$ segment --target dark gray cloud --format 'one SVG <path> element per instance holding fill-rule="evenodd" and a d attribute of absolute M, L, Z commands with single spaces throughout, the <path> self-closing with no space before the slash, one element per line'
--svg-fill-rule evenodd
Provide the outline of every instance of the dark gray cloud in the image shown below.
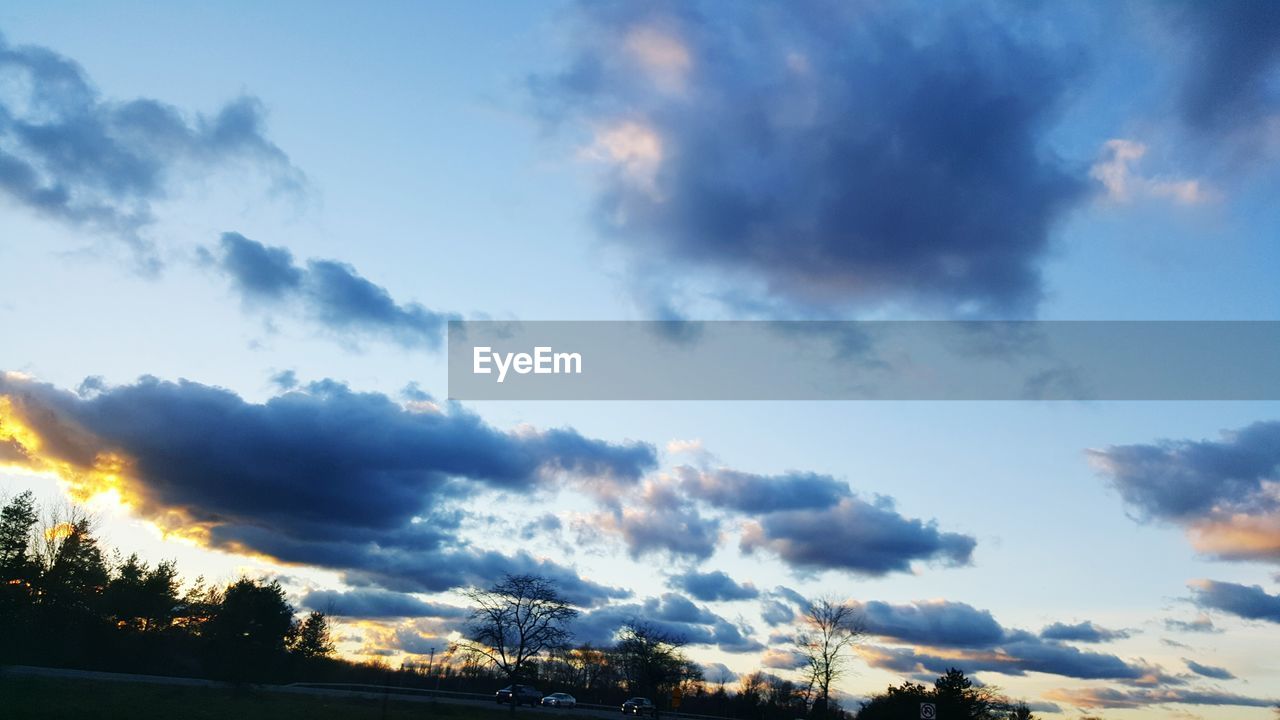
<path fill-rule="evenodd" d="M 1059 622 L 1052 623 L 1041 630 L 1040 637 L 1045 639 L 1094 643 L 1106 642 L 1129 637 L 1129 632 L 1122 630 L 1112 630 L 1096 625 L 1091 620 L 1073 624 L 1066 624 Z"/>
<path fill-rule="evenodd" d="M 340 570 L 349 583 L 409 592 L 442 590 L 473 583 L 486 584 L 505 572 L 529 572 L 552 576 L 572 600 L 587 605 L 629 593 L 580 579 L 572 570 L 522 552 L 511 556 L 474 547 L 458 537 L 462 518 L 455 501 L 486 491 L 529 493 L 566 477 L 632 484 L 657 463 L 654 447 L 640 443 L 616 444 L 585 438 L 570 428 L 500 432 L 458 405 L 434 412 L 413 412 L 379 393 L 357 393 L 330 380 L 255 405 L 226 390 L 187 381 L 173 383 L 145 377 L 133 385 L 108 387 L 86 398 L 14 375 L 0 375 L 0 394 L 10 398 L 15 415 L 43 439 L 39 448 L 26 448 L 32 467 L 50 470 L 57 462 L 78 469 L 72 490 L 86 495 L 101 490 L 100 468 L 117 466 L 118 487 L 134 512 L 211 547 L 267 554 L 283 561 Z"/>
<path fill-rule="evenodd" d="M 1189 670 L 1199 675 L 1215 679 L 1224 680 L 1234 679 L 1236 676 L 1226 668 L 1202 664 L 1190 659 L 1183 659 Z"/>
<path fill-rule="evenodd" d="M 296 371 L 290 369 L 272 373 L 269 379 L 272 385 L 282 391 L 288 391 L 293 390 L 299 387 L 300 383 L 297 376 Z"/>
<path fill-rule="evenodd" d="M 1264 493 L 1264 483 L 1277 480 L 1280 469 L 1280 421 L 1254 423 L 1240 430 L 1223 434 L 1223 439 L 1215 441 L 1165 440 L 1157 443 L 1114 446 L 1089 453 L 1119 491 L 1126 502 L 1141 513 L 1144 518 L 1178 521 L 1201 518 L 1212 513 L 1255 513 L 1275 510 L 1277 501 Z"/>
<path fill-rule="evenodd" d="M 1213 689 L 1175 688 L 1142 689 L 1092 688 L 1050 691 L 1046 696 L 1052 699 L 1087 708 L 1124 708 L 1133 709 L 1156 705 L 1177 704 L 1215 706 L 1230 706 L 1266 708 L 1278 704 L 1280 700 L 1246 696 Z"/>
<path fill-rule="evenodd" d="M 1170 522 L 1186 527 L 1195 547 L 1203 553 L 1230 560 L 1259 560 L 1280 561 L 1280 451 L 1280 421 L 1256 422 L 1238 430 L 1223 433 L 1221 440 L 1165 440 L 1157 443 L 1116 446 L 1088 452 L 1094 464 L 1103 472 L 1140 519 Z"/>
<path fill-rule="evenodd" d="M 1261 586 L 1204 580 L 1192 584 L 1192 594 L 1194 602 L 1202 608 L 1217 610 L 1250 620 L 1261 620 L 1280 624 L 1280 595 L 1270 595 Z"/>
<path fill-rule="evenodd" d="M 429 655 L 443 652 L 452 645 L 448 637 L 426 636 L 410 628 L 397 628 L 393 636 L 394 648 L 403 652 L 420 655 Z"/>
<path fill-rule="evenodd" d="M 691 571 L 671 577 L 672 587 L 680 589 L 697 599 L 703 601 L 726 601 L 752 599 L 759 596 L 759 592 L 754 585 L 747 583 L 740 584 L 726 573 L 718 570 L 706 573 Z"/>
<path fill-rule="evenodd" d="M 989 611 L 977 609 L 965 603 L 939 600 L 900 604 L 893 604 L 877 601 L 856 604 L 864 628 L 869 634 L 908 643 L 926 645 L 934 647 L 987 648 L 997 645 L 1005 639 L 1006 633 Z"/>
<path fill-rule="evenodd" d="M 168 195 L 172 177 L 181 169 L 207 170 L 231 162 L 247 162 L 272 174 L 278 184 L 298 186 L 302 178 L 283 151 L 265 137 L 263 104 L 251 97 L 242 97 L 227 104 L 211 115 L 189 115 L 170 105 L 148 98 L 120 101 L 103 99 L 80 64 L 45 47 L 11 46 L 0 36 L 0 175 L 0 193 L 14 203 L 39 214 L 75 225 L 114 234 L 130 242 L 145 262 L 156 262 L 139 231 L 153 221 L 151 203 Z"/>
<path fill-rule="evenodd" d="M 365 279 L 350 265 L 332 260 L 312 259 L 301 265 L 296 263 L 291 252 L 285 248 L 268 246 L 233 232 L 222 234 L 218 248 L 204 252 L 208 261 L 229 277 L 246 305 L 279 307 L 292 304 L 319 325 L 345 339 L 355 336 L 381 338 L 408 348 L 437 349 L 441 344 L 446 323 L 460 316 L 430 310 L 417 303 L 398 304 L 386 289 Z"/>
<path fill-rule="evenodd" d="M 1000 673 L 1006 675 L 1024 675 L 1028 673 L 1038 673 L 1090 680 L 1138 680 L 1148 673 L 1146 667 L 1132 664 L 1107 653 L 1085 651 L 1062 644 L 1044 642 L 1028 637 L 1019 642 L 1009 643 L 997 652 L 936 653 L 916 648 L 866 646 L 859 651 L 868 665 L 897 673 L 939 675 L 956 666 L 967 673 Z"/>
<path fill-rule="evenodd" d="M 638 267 L 696 265 L 732 276 L 739 304 L 757 306 L 778 302 L 821 308 L 903 301 L 964 312 L 1030 313 L 1041 296 L 1040 268 L 1054 223 L 1084 194 L 1080 171 L 1065 166 L 1042 141 L 1078 63 L 1008 30 L 1032 25 L 1030 17 L 996 18 L 979 5 L 924 16 L 905 6 L 851 6 L 835 3 L 716 6 L 714 12 L 698 3 L 582 3 L 576 15 L 573 54 L 563 72 L 535 77 L 531 84 L 542 111 L 556 122 L 581 121 L 598 132 L 593 154 L 609 163 L 601 178 L 596 211 L 603 233 L 634 248 Z"/>
<path fill-rule="evenodd" d="M 717 519 L 703 516 L 692 504 L 685 503 L 670 509 L 648 508 L 632 508 L 598 514 L 593 519 L 593 529 L 621 537 L 632 557 L 637 558 L 654 554 L 688 558 L 701 561 L 710 558 L 714 553 L 718 544 L 720 523 Z"/>
<path fill-rule="evenodd" d="M 795 590 L 779 585 L 765 595 L 761 603 L 761 614 L 764 621 L 772 627 L 789 624 L 793 622 L 801 611 L 807 606 L 808 600 Z"/>
<path fill-rule="evenodd" d="M 748 553 L 762 550 L 774 553 L 795 568 L 811 570 L 842 570 L 870 576 L 880 576 L 895 572 L 909 572 L 916 561 L 940 562 L 949 565 L 963 565 L 970 562 L 976 541 L 972 536 L 938 531 L 936 522 L 907 518 L 897 512 L 890 499 L 878 496 L 873 504 L 851 496 L 831 508 L 816 510 L 795 510 L 769 514 L 748 525 L 742 536 L 741 549 Z"/>
<path fill-rule="evenodd" d="M 426 602 L 412 595 L 371 588 L 345 591 L 313 590 L 305 594 L 301 600 L 303 609 L 320 611 L 333 616 L 369 619 L 407 617 L 460 618 L 470 612 L 465 608 L 438 603 Z"/>
<path fill-rule="evenodd" d="M 562 529 L 563 524 L 559 517 L 550 513 L 546 513 L 529 522 L 521 529 L 520 534 L 521 538 L 527 540 L 532 540 L 539 537 L 543 537 L 555 534 Z"/>
<path fill-rule="evenodd" d="M 752 629 L 740 623 L 732 622 L 704 607 L 696 605 L 682 595 L 667 593 L 659 597 L 651 597 L 640 603 L 616 603 L 587 611 L 575 619 L 573 628 L 577 642 L 589 642 L 598 646 L 610 644 L 619 629 L 629 622 L 643 623 L 694 645 L 714 646 L 725 652 L 756 652 L 764 649 L 763 644 L 751 637 Z"/>
<path fill-rule="evenodd" d="M 991 672 L 1019 676 L 1034 672 L 1083 679 L 1106 679 L 1143 687 L 1185 685 L 1186 676 L 1170 675 L 1157 666 L 1138 661 L 1130 661 L 1113 654 L 1077 648 L 1062 641 L 1104 636 L 1108 633 L 1089 622 L 1071 626 L 1056 622 L 1048 627 L 1064 629 L 1056 639 L 1001 625 L 989 612 L 960 602 L 931 600 L 904 604 L 893 604 L 877 601 L 856 604 L 864 627 L 869 636 L 913 647 L 896 647 L 867 644 L 858 650 L 869 665 L 913 676 L 936 676 L 955 666 L 968 673 Z"/>
<path fill-rule="evenodd" d="M 1033 672 L 1083 679 L 1108 679 L 1137 683 L 1152 672 L 1151 668 L 1128 662 L 1114 655 L 1087 651 L 1058 643 L 1042 641 L 1028 634 L 1015 632 L 1016 640 L 1004 643 L 994 651 L 971 651 L 942 654 L 915 648 L 884 647 L 871 645 L 861 648 L 859 652 L 869 665 L 906 674 L 930 674 L 935 676 L 944 673 L 950 668 L 959 668 L 967 673 L 992 672 L 1015 676 Z"/>
<path fill-rule="evenodd" d="M 1182 115 L 1187 124 L 1197 131 L 1221 135 L 1255 128 L 1269 121 L 1280 107 L 1273 85 L 1275 73 L 1280 67 L 1280 6 L 1273 2 L 1246 2 L 1213 3 L 1187 2 L 1168 6 L 1168 13 L 1180 27 L 1181 52 L 1195 61 L 1188 63 L 1182 79 Z"/>
<path fill-rule="evenodd" d="M 687 496 L 702 500 L 715 506 L 752 514 L 815 508 L 827 508 L 852 495 L 848 485 L 827 475 L 796 472 L 773 476 L 760 475 L 723 468 L 711 471 L 701 471 L 684 465 L 675 471 Z"/>

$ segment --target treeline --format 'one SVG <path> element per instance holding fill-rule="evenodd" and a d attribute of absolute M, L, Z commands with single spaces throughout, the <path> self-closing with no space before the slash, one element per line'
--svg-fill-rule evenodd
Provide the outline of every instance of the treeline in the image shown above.
<path fill-rule="evenodd" d="M 548 579 L 509 576 L 488 590 L 471 589 L 474 613 L 462 640 L 421 661 L 408 660 L 397 669 L 380 659 L 359 663 L 335 657 L 329 619 L 319 611 L 299 616 L 278 583 L 241 578 L 225 586 L 213 586 L 198 578 L 185 588 L 174 562 L 147 563 L 134 554 L 125 558 L 100 546 L 88 517 L 74 507 L 42 518 L 29 490 L 9 500 L 0 512 L 0 663 L 206 678 L 250 683 L 327 682 L 364 683 L 411 689 L 490 693 L 514 679 L 547 692 L 569 692 L 585 703 L 616 704 L 635 694 L 653 699 L 664 712 L 672 709 L 674 695 L 680 695 L 679 712 L 761 720 L 918 717 L 920 701 L 937 703 L 940 717 L 995 720 L 1031 718 L 1025 707 L 1009 705 L 990 688 L 975 687 L 958 670 L 941 677 L 932 689 L 910 683 L 892 687 L 857 708 L 843 708 L 826 692 L 843 671 L 847 647 L 861 632 L 846 613 L 847 606 L 816 600 L 808 610 L 806 629 L 797 636 L 796 647 L 809 656 L 809 670 L 800 683 L 761 671 L 734 677 L 708 677 L 684 652 L 685 641 L 639 619 L 627 624 L 609 647 L 573 646 L 563 625 L 575 615 Z M 514 664 L 496 662 L 485 635 L 528 632 L 549 641 Z M 538 631 L 509 625 L 528 614 L 504 612 L 533 596 L 540 603 L 565 604 L 558 621 Z"/>
<path fill-rule="evenodd" d="M 269 682 L 289 679 L 312 670 L 334 651 L 327 618 L 318 612 L 299 619 L 280 585 L 242 578 L 224 587 L 212 587 L 199 578 L 183 592 L 178 570 L 172 561 L 151 565 L 136 556 L 109 556 L 93 534 L 90 519 L 74 507 L 60 514 L 50 513 L 42 523 L 30 491 L 17 495 L 0 510 L 0 638 L 0 663 L 71 667 L 112 671 L 209 677 L 240 681 Z"/>

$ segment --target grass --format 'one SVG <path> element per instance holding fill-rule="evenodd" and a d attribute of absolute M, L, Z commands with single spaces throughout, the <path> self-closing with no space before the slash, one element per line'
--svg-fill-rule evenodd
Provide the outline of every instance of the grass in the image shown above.
<path fill-rule="evenodd" d="M 16 720 L 48 720 L 68 718 L 91 718 L 103 720 L 210 720 L 228 718 L 236 720 L 400 720 L 429 718 L 443 720 L 508 720 L 508 711 L 453 704 L 404 700 L 392 695 L 385 699 L 320 696 L 245 688 L 205 687 L 59 678 L 0 676 L 0 717 Z M 516 717 L 530 717 L 528 713 L 519 713 Z"/>

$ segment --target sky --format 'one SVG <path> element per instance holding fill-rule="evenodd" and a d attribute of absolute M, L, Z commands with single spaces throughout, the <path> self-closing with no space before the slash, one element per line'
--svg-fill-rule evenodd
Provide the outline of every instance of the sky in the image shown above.
<path fill-rule="evenodd" d="M 0 8 L 0 496 L 32 489 L 46 502 L 87 501 L 107 544 L 223 582 L 244 574 L 281 580 L 295 606 L 334 613 L 346 657 L 397 661 L 442 651 L 461 624 L 459 589 L 520 571 L 550 575 L 582 609 L 576 636 L 601 642 L 625 620 L 642 616 L 680 633 L 713 681 L 756 670 L 793 674 L 786 641 L 804 597 L 831 596 L 857 602 L 869 632 L 840 691 L 851 703 L 902 679 L 929 679 L 955 665 L 1054 716 L 1266 718 L 1280 699 L 1280 404 L 1276 402 L 449 402 L 442 334 L 447 320 L 837 319 L 1280 320 L 1280 6 L 1266 3 L 583 3 L 472 4 L 16 3 Z"/>

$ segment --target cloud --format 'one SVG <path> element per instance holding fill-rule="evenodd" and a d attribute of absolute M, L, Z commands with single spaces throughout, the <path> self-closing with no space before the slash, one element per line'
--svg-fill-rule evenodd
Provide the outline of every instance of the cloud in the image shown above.
<path fill-rule="evenodd" d="M 637 272 L 659 265 L 669 274 L 682 266 L 710 269 L 733 281 L 743 304 L 834 308 L 904 302 L 979 312 L 1029 314 L 1041 296 L 1040 266 L 1056 221 L 1083 196 L 1084 180 L 1055 157 L 1042 138 L 1055 119 L 1076 62 L 1003 29 L 1012 24 L 1029 27 L 1031 17 L 996 18 L 975 7 L 919 18 L 903 6 L 850 7 L 834 3 L 723 7 L 670 3 L 586 3 L 578 6 L 571 57 L 562 72 L 535 76 L 530 85 L 544 116 L 594 135 L 583 154 L 601 167 L 595 213 L 603 234 L 635 251 Z"/>
<path fill-rule="evenodd" d="M 982 648 L 995 646 L 1005 639 L 1005 631 L 989 611 L 977 609 L 965 603 L 942 600 L 930 600 L 898 605 L 877 601 L 858 603 L 856 607 L 865 631 L 872 635 L 904 642 L 939 647 Z"/>
<path fill-rule="evenodd" d="M 685 494 L 709 503 L 714 506 L 751 514 L 815 508 L 829 508 L 852 495 L 847 484 L 826 475 L 796 472 L 773 476 L 765 476 L 722 468 L 712 471 L 700 471 L 688 466 L 681 466 L 675 470 Z"/>
<path fill-rule="evenodd" d="M 1178 204 L 1190 205 L 1201 203 L 1208 199 L 1208 192 L 1198 180 L 1161 177 L 1146 177 L 1135 174 L 1132 165 L 1136 164 L 1147 152 L 1147 146 L 1139 142 L 1123 139 L 1112 139 L 1105 142 L 1103 156 L 1091 168 L 1090 176 L 1105 186 L 1109 200 L 1120 203 L 1128 203 L 1139 197 L 1167 198 Z"/>
<path fill-rule="evenodd" d="M 143 261 L 155 268 L 157 262 L 140 231 L 153 221 L 152 203 L 169 195 L 173 178 L 180 171 L 208 171 L 237 161 L 269 172 L 279 186 L 299 186 L 302 177 L 282 150 L 265 137 L 263 108 L 259 100 L 245 96 L 230 102 L 211 115 L 190 115 L 168 104 L 149 98 L 122 101 L 103 99 L 81 65 L 49 49 L 36 46 L 11 46 L 0 36 L 0 178 L 0 195 L 34 213 L 76 226 L 116 235 L 130 243 Z"/>
<path fill-rule="evenodd" d="M 1045 639 L 1054 640 L 1099 643 L 1128 638 L 1129 632 L 1122 630 L 1112 630 L 1101 627 L 1090 621 L 1085 621 L 1074 624 L 1066 624 L 1059 622 L 1052 623 L 1041 630 L 1040 637 Z"/>
<path fill-rule="evenodd" d="M 407 653 L 421 655 L 430 655 L 445 651 L 451 644 L 448 638 L 431 635 L 425 635 L 410 628 L 398 628 L 395 632 L 394 637 L 393 648 Z"/>
<path fill-rule="evenodd" d="M 1278 700 L 1244 696 L 1217 690 L 1185 688 L 1139 689 L 1081 688 L 1077 689 L 1058 689 L 1047 691 L 1045 697 L 1079 707 L 1092 708 L 1140 708 L 1153 705 L 1180 704 L 1214 706 L 1269 707 L 1277 704 Z"/>
<path fill-rule="evenodd" d="M 1178 5 L 1169 15 L 1181 31 L 1180 52 L 1195 61 L 1188 63 L 1182 78 L 1181 98 L 1182 120 L 1195 131 L 1216 136 L 1236 135 L 1256 130 L 1272 121 L 1280 111 L 1273 89 L 1274 72 L 1280 65 L 1280 7 L 1268 2 L 1214 3 L 1186 2 Z"/>
<path fill-rule="evenodd" d="M 700 664 L 704 677 L 708 683 L 713 684 L 723 683 L 727 684 L 735 682 L 739 679 L 739 674 L 733 671 L 723 663 L 717 662 Z"/>
<path fill-rule="evenodd" d="M 903 604 L 893 604 L 877 601 L 857 603 L 864 629 L 869 636 L 913 647 L 895 647 L 871 644 L 859 645 L 858 652 L 869 665 L 908 675 L 938 675 L 955 666 L 969 673 L 990 672 L 1019 676 L 1032 672 L 1084 679 L 1110 679 L 1137 686 L 1182 685 L 1184 678 L 1167 674 L 1158 666 L 1125 660 L 1113 654 L 1085 650 L 1065 644 L 1060 640 L 1081 638 L 1106 632 L 1089 622 L 1077 625 L 1051 624 L 1049 628 L 1066 628 L 1062 638 L 1053 639 L 1018 629 L 1004 627 L 987 611 L 959 602 L 943 600 L 929 600 Z"/>
<path fill-rule="evenodd" d="M 794 567 L 810 570 L 841 570 L 869 576 L 881 576 L 894 572 L 910 572 L 914 561 L 932 561 L 952 565 L 963 565 L 970 562 L 976 540 L 968 535 L 940 532 L 934 522 L 907 518 L 897 513 L 891 500 L 878 496 L 874 505 L 851 496 L 831 508 L 816 510 L 795 510 L 773 513 L 747 524 L 740 545 L 744 552 L 768 551 L 775 554 Z"/>
<path fill-rule="evenodd" d="M 1165 619 L 1164 623 L 1166 628 L 1173 631 L 1207 633 L 1216 633 L 1221 631 L 1215 627 L 1211 619 L 1207 614 L 1201 613 L 1195 619 L 1188 621 L 1184 621 L 1171 618 Z"/>
<path fill-rule="evenodd" d="M 720 522 L 718 518 L 704 516 L 696 505 L 682 495 L 679 488 L 669 477 L 662 476 L 644 481 L 639 497 L 629 498 L 625 505 L 618 496 L 626 489 L 610 483 L 594 483 L 590 489 L 607 509 L 582 519 L 577 526 L 580 532 L 597 535 L 603 534 L 621 537 L 633 559 L 656 553 L 699 560 L 708 559 L 715 551 L 720 538 Z"/>
<path fill-rule="evenodd" d="M 569 569 L 522 552 L 511 556 L 475 547 L 460 538 L 458 500 L 483 492 L 529 493 L 568 478 L 594 477 L 611 482 L 635 482 L 656 464 L 656 449 L 641 443 L 616 444 L 585 438 L 572 429 L 499 431 L 457 405 L 440 412 L 412 412 L 381 393 L 357 393 L 338 383 L 326 380 L 255 405 L 229 391 L 188 381 L 173 383 L 147 377 L 132 385 L 107 387 L 87 398 L 13 374 L 0 375 L 0 433 L 22 447 L 24 468 L 58 474 L 79 499 L 106 493 L 119 497 L 133 512 L 170 532 L 216 549 L 265 555 L 286 563 L 305 564 L 341 571 L 349 584 L 401 591 L 439 591 L 473 583 L 485 584 L 505 572 L 529 572 L 552 576 L 572 600 L 587 605 L 628 592 L 584 580 Z"/>
<path fill-rule="evenodd" d="M 759 591 L 750 583 L 739 584 L 724 572 L 716 570 L 705 574 L 692 571 L 671 577 L 672 586 L 682 590 L 697 599 L 704 601 L 726 601 L 752 599 L 759 596 Z"/>
<path fill-rule="evenodd" d="M 769 626 L 774 627 L 792 623 L 797 617 L 799 612 L 808 605 L 808 600 L 793 589 L 779 585 L 764 595 L 761 604 L 761 617 Z"/>
<path fill-rule="evenodd" d="M 1081 650 L 1070 646 L 1040 640 L 1026 633 L 1014 633 L 1015 639 L 990 650 L 940 650 L 862 645 L 857 651 L 870 666 L 907 674 L 941 674 L 952 668 L 958 668 L 968 673 L 991 672 L 1014 676 L 1020 676 L 1033 672 L 1083 679 L 1115 679 L 1137 684 L 1156 676 L 1152 668 L 1127 662 L 1114 655 Z"/>
<path fill-rule="evenodd" d="M 386 289 L 360 276 L 351 265 L 331 260 L 312 259 L 301 265 L 296 263 L 291 252 L 285 248 L 268 246 L 233 232 L 222 234 L 218 248 L 205 251 L 206 260 L 230 278 L 246 307 L 296 306 L 313 322 L 345 339 L 353 335 L 383 339 L 407 348 L 439 349 L 447 322 L 460 316 L 430 310 L 417 303 L 398 304 Z"/>
<path fill-rule="evenodd" d="M 689 504 L 667 511 L 649 508 L 629 508 L 596 514 L 589 519 L 588 524 L 596 530 L 621 537 L 633 559 L 656 553 L 704 561 L 714 553 L 719 539 L 719 522 L 713 518 L 705 518 Z"/>
<path fill-rule="evenodd" d="M 807 656 L 799 651 L 774 648 L 769 648 L 761 657 L 760 664 L 764 667 L 786 670 L 794 670 L 804 667 L 808 661 Z"/>
<path fill-rule="evenodd" d="M 1187 440 L 1117 446 L 1088 451 L 1089 457 L 1141 519 L 1171 522 L 1185 527 L 1196 549 L 1223 559 L 1280 561 L 1280 422 L 1257 422 L 1238 430 L 1223 433 L 1220 440 L 1191 441 Z"/>
<path fill-rule="evenodd" d="M 337 617 L 346 617 L 367 619 L 409 617 L 460 618 L 468 614 L 468 609 L 439 603 L 426 602 L 410 594 L 374 589 L 357 589 L 343 592 L 331 590 L 311 590 L 300 599 L 303 609 L 315 610 Z"/>
<path fill-rule="evenodd" d="M 649 597 L 641 603 L 615 603 L 584 612 L 574 621 L 573 628 L 577 642 L 589 642 L 598 646 L 612 643 L 618 631 L 629 622 L 640 622 L 693 645 L 714 646 L 725 652 L 756 652 L 764 649 L 763 645 L 751 636 L 752 629 L 744 624 L 732 622 L 704 607 L 696 605 L 683 596 L 673 593 L 666 593 L 659 597 Z"/>
<path fill-rule="evenodd" d="M 1217 610 L 1250 620 L 1262 620 L 1274 623 L 1280 623 L 1280 595 L 1271 595 L 1260 586 L 1208 580 L 1200 580 L 1191 584 L 1193 601 L 1200 607 Z"/>
<path fill-rule="evenodd" d="M 289 391 L 298 388 L 300 384 L 295 370 L 290 369 L 272 373 L 269 379 L 272 385 L 282 391 Z"/>
<path fill-rule="evenodd" d="M 1224 680 L 1234 679 L 1236 676 L 1231 672 L 1225 668 L 1214 666 L 1201 664 L 1192 660 L 1183 658 L 1189 670 L 1199 675 L 1215 679 Z"/>

